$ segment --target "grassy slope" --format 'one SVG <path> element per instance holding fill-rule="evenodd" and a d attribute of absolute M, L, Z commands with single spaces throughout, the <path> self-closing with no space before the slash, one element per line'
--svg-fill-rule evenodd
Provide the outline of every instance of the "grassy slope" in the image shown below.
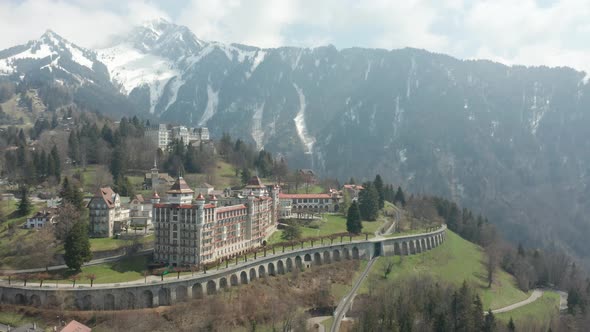
<path fill-rule="evenodd" d="M 529 295 L 519 290 L 515 285 L 514 277 L 501 270 L 496 274 L 496 279 L 491 288 L 487 287 L 486 275 L 481 248 L 461 238 L 453 232 L 447 231 L 448 239 L 441 246 L 423 254 L 412 256 L 407 256 L 402 259 L 398 256 L 380 259 L 371 270 L 369 280 L 382 279 L 383 268 L 388 261 L 394 261 L 393 270 L 388 278 L 392 281 L 405 276 L 421 274 L 429 274 L 438 279 L 459 285 L 465 280 L 479 291 L 485 309 L 502 307 L 526 299 Z M 361 293 L 369 291 L 366 281 L 360 289 Z"/>
<path fill-rule="evenodd" d="M 91 247 L 92 252 L 102 251 L 113 250 L 132 244 L 133 240 L 128 240 L 109 238 L 90 238 Z M 141 238 L 140 242 L 144 244 L 151 242 L 155 239 L 154 233 L 149 235 Z M 138 234 L 141 234 L 142 231 L 138 231 Z"/>
<path fill-rule="evenodd" d="M 346 232 L 346 218 L 341 215 L 326 214 L 323 221 L 320 224 L 320 228 L 301 227 L 302 232 L 301 237 L 302 240 L 306 238 L 322 236 Z M 370 222 L 364 221 L 362 231 L 373 234 L 382 224 L 381 222 Z M 285 241 L 281 239 L 283 231 L 278 229 L 269 239 L 269 244 L 272 244 Z M 365 240 L 365 234 L 352 238 L 358 240 Z"/>
<path fill-rule="evenodd" d="M 9 201 L 3 208 L 7 216 L 7 220 L 0 224 L 0 268 L 5 269 L 13 267 L 26 266 L 26 267 L 34 265 L 35 262 L 28 260 L 27 257 L 19 256 L 10 256 L 9 253 L 18 245 L 30 243 L 35 240 L 36 231 L 24 229 L 20 227 L 25 223 L 27 218 L 35 214 L 42 206 L 33 203 L 33 209 L 29 215 L 21 217 L 15 217 L 18 202 L 14 201 Z M 8 229 L 10 225 L 17 225 L 13 235 L 9 236 Z"/>
<path fill-rule="evenodd" d="M 525 321 L 534 321 L 541 325 L 548 325 L 552 319 L 557 318 L 559 311 L 560 297 L 558 293 L 551 291 L 546 291 L 543 296 L 534 302 L 527 305 L 508 312 L 497 314 L 495 315 L 496 319 L 507 323 L 510 319 L 511 316 L 518 328 L 519 323 Z"/>

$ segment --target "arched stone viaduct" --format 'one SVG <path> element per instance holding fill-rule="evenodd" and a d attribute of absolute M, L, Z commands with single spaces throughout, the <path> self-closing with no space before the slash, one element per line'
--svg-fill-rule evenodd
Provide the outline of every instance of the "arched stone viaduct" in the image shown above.
<path fill-rule="evenodd" d="M 304 269 L 314 265 L 328 264 L 335 261 L 354 259 L 368 259 L 375 256 L 408 255 L 417 254 L 436 247 L 444 241 L 446 236 L 446 225 L 432 232 L 393 238 L 372 239 L 365 241 L 356 241 L 301 249 L 259 258 L 218 270 L 213 270 L 191 277 L 144 284 L 130 284 L 115 286 L 96 284 L 91 288 L 84 286 L 73 288 L 61 288 L 26 286 L 0 286 L 0 302 L 6 304 L 24 305 L 37 307 L 58 308 L 66 310 L 107 310 L 132 309 L 165 306 L 195 298 L 201 298 L 227 288 L 249 283 L 259 278 L 287 273 L 297 268 Z"/>

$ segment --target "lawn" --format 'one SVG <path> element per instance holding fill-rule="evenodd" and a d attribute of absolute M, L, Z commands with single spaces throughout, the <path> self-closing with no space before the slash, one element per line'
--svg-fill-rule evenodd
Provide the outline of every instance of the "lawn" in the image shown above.
<path fill-rule="evenodd" d="M 529 304 L 511 311 L 494 315 L 496 319 L 506 323 L 510 320 L 511 316 L 518 329 L 519 322 L 528 321 L 534 321 L 545 326 L 550 325 L 551 320 L 557 318 L 559 311 L 560 297 L 558 293 L 551 291 L 546 291 L 541 298 Z"/>
<path fill-rule="evenodd" d="M 390 283 L 398 279 L 412 275 L 429 274 L 440 280 L 452 283 L 458 286 L 462 284 L 464 280 L 476 288 L 481 297 L 485 309 L 491 308 L 495 309 L 527 299 L 529 294 L 521 291 L 516 287 L 514 278 L 506 272 L 499 270 L 491 288 L 487 287 L 486 273 L 483 261 L 484 257 L 481 248 L 463 239 L 447 229 L 447 240 L 440 246 L 426 253 L 400 258 L 399 256 L 385 257 L 376 262 L 370 273 L 369 279 L 360 288 L 359 293 L 368 293 L 368 285 L 373 281 L 383 280 L 383 270 L 388 261 L 393 261 L 394 265 L 393 270 L 388 277 Z"/>
<path fill-rule="evenodd" d="M 317 221 L 319 228 L 304 227 L 300 227 L 301 231 L 301 240 L 305 240 L 307 238 L 325 236 L 333 234 L 344 233 L 346 232 L 346 219 L 343 215 L 325 214 L 322 221 Z M 370 238 L 374 236 L 374 232 L 382 225 L 382 222 L 374 222 L 362 221 L 363 227 L 362 231 L 365 232 L 371 233 Z M 283 231 L 278 229 L 269 239 L 267 243 L 272 244 L 286 241 L 281 238 Z M 352 238 L 354 240 L 364 240 L 366 235 L 360 235 Z"/>
<path fill-rule="evenodd" d="M 16 327 L 29 323 L 37 322 L 37 325 L 41 327 L 44 326 L 38 320 L 28 317 L 24 316 L 21 314 L 13 312 L 8 312 L 0 311 L 0 323 L 2 324 L 9 325 L 12 327 Z"/>
<path fill-rule="evenodd" d="M 82 267 L 82 271 L 77 274 L 80 278 L 75 282 L 78 284 L 89 284 L 91 281 L 86 277 L 91 274 L 95 275 L 94 283 L 113 283 L 133 281 L 144 278 L 143 272 L 147 269 L 148 260 L 148 256 L 134 256 L 127 257 L 118 261 L 102 264 Z M 48 285 L 53 285 L 57 282 L 60 284 L 73 284 L 69 277 L 74 274 L 67 270 L 61 270 L 57 271 L 52 271 L 49 273 L 51 277 L 44 281 Z M 39 282 L 35 280 L 29 280 L 28 283 L 33 284 L 38 284 Z"/>
<path fill-rule="evenodd" d="M 102 238 L 90 238 L 91 249 L 93 252 L 113 250 L 121 248 L 125 246 L 131 245 L 134 241 L 126 239 Z M 148 244 L 154 241 L 155 237 L 153 233 L 149 235 L 140 238 L 140 243 L 144 244 Z M 142 232 L 141 230 L 137 232 Z"/>

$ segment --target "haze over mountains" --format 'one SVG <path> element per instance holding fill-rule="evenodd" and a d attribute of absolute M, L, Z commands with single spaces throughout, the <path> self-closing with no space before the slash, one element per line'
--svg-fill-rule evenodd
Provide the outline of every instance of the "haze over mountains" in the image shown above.
<path fill-rule="evenodd" d="M 351 175 L 359 180 L 372 178 L 377 173 L 412 192 L 442 195 L 484 213 L 501 226 L 508 237 L 532 246 L 554 243 L 582 256 L 590 254 L 585 242 L 590 230 L 588 223 L 589 203 L 590 138 L 586 130 L 590 123 L 590 90 L 583 73 L 569 68 L 507 66 L 487 61 L 466 61 L 417 49 L 384 50 L 355 48 L 339 50 L 331 46 L 310 49 L 289 47 L 267 49 L 235 44 L 228 45 L 199 39 L 188 29 L 160 19 L 134 28 L 129 35 L 116 36 L 108 49 L 91 50 L 72 44 L 50 30 L 37 40 L 0 52 L 0 74 L 9 80 L 65 84 L 74 90 L 74 100 L 80 105 L 116 116 L 136 114 L 157 118 L 162 122 L 208 127 L 215 137 L 226 131 L 233 136 L 251 140 L 258 147 L 286 155 L 291 166 L 313 168 L 322 175 L 347 180 Z"/>

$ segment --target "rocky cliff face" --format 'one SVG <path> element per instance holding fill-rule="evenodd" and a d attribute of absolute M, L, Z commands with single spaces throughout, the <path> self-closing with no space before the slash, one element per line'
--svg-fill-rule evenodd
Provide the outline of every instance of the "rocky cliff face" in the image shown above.
<path fill-rule="evenodd" d="M 590 88 L 585 82 L 585 74 L 566 68 L 541 68 L 511 67 L 487 61 L 465 61 L 416 49 L 386 50 L 357 48 L 338 50 L 331 46 L 309 49 L 289 47 L 266 49 L 234 44 L 228 45 L 200 40 L 186 28 L 160 20 L 136 28 L 130 35 L 118 37 L 110 48 L 85 52 L 92 63 L 90 70 L 76 86 L 98 86 L 96 108 L 112 113 L 138 112 L 161 118 L 162 122 L 209 127 L 214 137 L 228 131 L 232 136 L 251 140 L 256 146 L 286 155 L 292 167 L 312 168 L 324 176 L 346 179 L 352 176 L 369 179 L 377 173 L 412 192 L 443 195 L 484 213 L 500 224 L 508 236 L 529 243 L 553 241 L 581 255 L 590 253 L 584 239 L 590 232 L 588 220 L 588 180 L 590 140 L 586 128 L 590 123 Z M 102 90 L 117 92 L 123 106 L 112 107 L 100 104 Z M 0 70 L 12 62 L 7 59 L 24 46 L 0 52 Z M 13 80 L 29 75 L 20 64 L 11 68 Z M 45 74 L 48 70 L 36 63 L 35 70 Z M 107 73 L 111 83 L 104 83 Z"/>

